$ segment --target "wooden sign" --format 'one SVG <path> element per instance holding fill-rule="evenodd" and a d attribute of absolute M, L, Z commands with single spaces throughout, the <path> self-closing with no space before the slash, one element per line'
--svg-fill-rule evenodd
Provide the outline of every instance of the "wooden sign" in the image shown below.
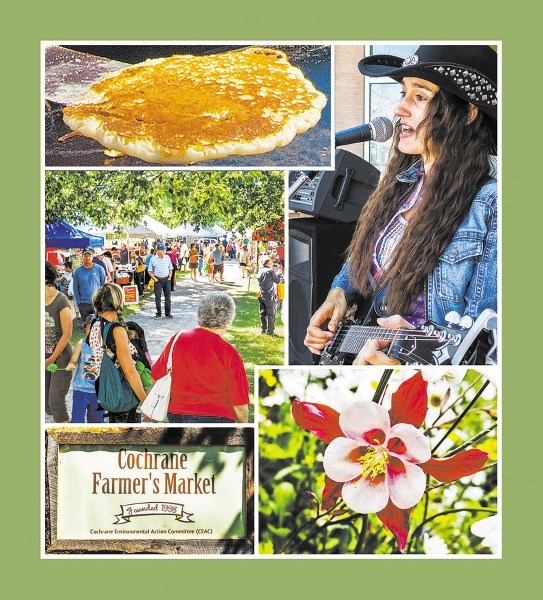
<path fill-rule="evenodd" d="M 220 427 L 87 428 L 53 427 L 46 430 L 46 553 L 143 553 L 178 554 L 253 553 L 253 475 L 254 437 L 252 428 Z"/>
<path fill-rule="evenodd" d="M 138 289 L 136 285 L 126 285 L 122 287 L 124 295 L 124 304 L 137 304 L 139 301 L 139 296 Z"/>

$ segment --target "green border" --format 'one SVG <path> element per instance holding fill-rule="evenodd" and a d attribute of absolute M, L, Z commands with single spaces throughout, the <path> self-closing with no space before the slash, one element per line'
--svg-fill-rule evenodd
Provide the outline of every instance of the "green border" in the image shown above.
<path fill-rule="evenodd" d="M 531 278 L 525 265 L 536 266 L 541 253 L 527 227 L 541 216 L 534 206 L 541 191 L 531 189 L 529 174 L 535 171 L 537 127 L 526 125 L 529 117 L 539 123 L 539 78 L 533 78 L 535 61 L 541 59 L 539 18 L 527 0 L 516 2 L 514 14 L 493 3 L 477 3 L 460 0 L 450 5 L 397 2 L 295 3 L 283 0 L 266 3 L 236 0 L 190 4 L 180 2 L 116 3 L 99 1 L 92 3 L 15 3 L 3 9 L 2 111 L 4 292 L 3 314 L 4 380 L 8 383 L 2 397 L 7 407 L 4 414 L 3 536 L 5 587 L 23 593 L 36 589 L 40 598 L 89 597 L 117 592 L 141 599 L 157 594 L 216 593 L 234 597 L 293 595 L 316 598 L 346 594 L 453 597 L 497 594 L 506 583 L 535 583 L 536 531 L 538 500 L 530 489 L 529 456 L 536 456 L 532 432 L 522 425 L 526 415 L 534 425 L 537 421 L 534 409 L 541 392 L 533 385 L 530 367 L 540 357 L 532 352 L 531 336 L 519 334 L 520 326 L 537 325 L 538 296 L 530 293 Z M 460 39 L 469 40 L 502 40 L 504 93 L 503 178 L 503 361 L 504 367 L 503 454 L 504 558 L 500 560 L 360 560 L 243 559 L 135 562 L 131 560 L 39 560 L 40 424 L 39 420 L 40 234 L 39 188 L 40 184 L 40 40 L 146 40 L 354 40 Z"/>

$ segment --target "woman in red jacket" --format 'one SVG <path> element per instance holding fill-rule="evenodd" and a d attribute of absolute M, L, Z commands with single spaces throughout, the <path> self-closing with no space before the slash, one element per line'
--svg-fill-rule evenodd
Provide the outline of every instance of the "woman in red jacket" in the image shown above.
<path fill-rule="evenodd" d="M 170 401 L 168 411 L 168 421 L 172 423 L 221 423 L 248 422 L 249 387 L 244 365 L 240 355 L 234 347 L 223 339 L 235 316 L 235 305 L 231 296 L 224 292 L 212 292 L 201 300 L 198 307 L 198 327 L 182 333 L 175 342 L 172 358 L 172 380 Z M 166 375 L 166 367 L 174 335 L 151 370 L 154 381 Z"/>

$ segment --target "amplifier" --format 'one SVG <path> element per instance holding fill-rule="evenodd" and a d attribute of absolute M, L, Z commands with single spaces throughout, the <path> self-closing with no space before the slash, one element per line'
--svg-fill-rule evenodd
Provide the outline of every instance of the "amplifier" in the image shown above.
<path fill-rule="evenodd" d="M 336 151 L 334 171 L 291 172 L 289 176 L 289 209 L 307 214 L 332 220 L 337 222 L 352 223 L 356 222 L 363 206 L 378 184 L 380 177 L 380 173 L 378 169 L 360 157 L 345 150 L 341 149 Z"/>

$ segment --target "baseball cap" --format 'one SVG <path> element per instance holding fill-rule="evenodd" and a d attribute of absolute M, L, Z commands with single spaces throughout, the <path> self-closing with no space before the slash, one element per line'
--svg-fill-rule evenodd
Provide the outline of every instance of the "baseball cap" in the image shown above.
<path fill-rule="evenodd" d="M 95 253 L 93 248 L 88 246 L 84 248 L 82 253 L 84 254 L 88 253 L 93 254 Z"/>
<path fill-rule="evenodd" d="M 156 249 L 159 250 L 164 250 L 165 248 L 165 247 L 164 243 L 160 242 L 158 244 L 157 242 Z"/>
<path fill-rule="evenodd" d="M 97 255 L 103 255 L 104 252 L 102 248 L 100 247 L 96 247 L 94 250 Z"/>

